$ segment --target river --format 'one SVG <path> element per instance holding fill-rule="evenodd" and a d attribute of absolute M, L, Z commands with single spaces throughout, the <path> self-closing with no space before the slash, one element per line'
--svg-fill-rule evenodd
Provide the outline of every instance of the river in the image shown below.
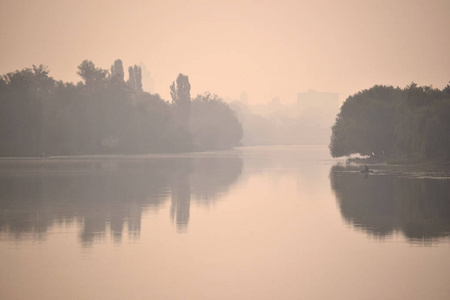
<path fill-rule="evenodd" d="M 450 171 L 444 169 L 378 165 L 370 166 L 374 173 L 362 174 L 360 166 L 346 165 L 343 160 L 331 159 L 326 146 L 240 148 L 223 152 L 168 155 L 126 156 L 52 157 L 43 159 L 0 159 L 0 299 L 265 299 L 450 299 Z"/>

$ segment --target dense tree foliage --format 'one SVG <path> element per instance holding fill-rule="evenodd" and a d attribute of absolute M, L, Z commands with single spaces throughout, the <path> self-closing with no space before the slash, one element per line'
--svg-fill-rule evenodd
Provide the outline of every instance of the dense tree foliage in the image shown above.
<path fill-rule="evenodd" d="M 177 79 L 177 85 L 173 84 L 175 95 L 172 104 L 164 100 L 157 94 L 151 94 L 143 91 L 141 70 L 139 66 L 129 67 L 129 79 L 125 82 L 122 60 L 116 60 L 109 71 L 95 66 L 93 62 L 86 60 L 79 65 L 77 74 L 84 80 L 76 85 L 56 80 L 49 76 L 47 68 L 41 65 L 9 73 L 0 77 L 0 156 L 80 155 L 91 154 L 132 154 L 158 152 L 176 152 L 211 149 L 210 144 L 215 143 L 215 149 L 225 149 L 236 145 L 237 141 L 220 136 L 229 132 L 214 132 L 214 139 L 221 139 L 222 143 L 211 142 L 196 136 L 189 131 L 190 100 L 190 84 L 187 76 L 180 74 Z M 217 122 L 233 123 L 233 115 L 224 110 L 207 110 L 208 102 L 198 104 L 198 110 L 211 114 L 203 124 L 211 130 L 220 128 Z M 237 130 L 239 136 L 239 126 L 232 130 Z"/>
<path fill-rule="evenodd" d="M 437 158 L 450 159 L 450 85 L 441 90 L 430 87 L 420 87 L 413 83 L 403 89 L 387 86 L 375 86 L 349 97 L 344 103 L 333 127 L 330 148 L 331 153 L 334 157 L 345 156 L 357 153 L 384 160 L 396 156 L 403 156 L 407 158 Z"/>
<path fill-rule="evenodd" d="M 214 150 L 225 149 L 237 146 L 242 138 L 243 134 L 242 126 L 237 117 L 235 112 L 220 98 L 216 95 L 212 95 L 208 92 L 202 95 L 198 95 L 192 102 L 191 107 L 191 117 L 190 126 L 192 134 L 194 138 L 194 147 L 198 149 Z"/>

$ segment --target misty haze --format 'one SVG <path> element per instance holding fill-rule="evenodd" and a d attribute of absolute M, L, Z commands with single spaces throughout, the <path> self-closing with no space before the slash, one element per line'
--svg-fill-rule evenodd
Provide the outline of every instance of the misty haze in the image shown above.
<path fill-rule="evenodd" d="M 246 1 L 101 1 L 18 1 L 0 1 L 0 299 L 338 299 L 450 299 L 450 98 L 450 3 L 446 1 Z"/>

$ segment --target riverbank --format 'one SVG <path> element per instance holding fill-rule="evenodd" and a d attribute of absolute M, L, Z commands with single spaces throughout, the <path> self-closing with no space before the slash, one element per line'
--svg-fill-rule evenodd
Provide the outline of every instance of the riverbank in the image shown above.
<path fill-rule="evenodd" d="M 383 158 L 379 157 L 378 158 L 372 157 L 362 157 L 364 158 L 359 157 L 349 158 L 346 160 L 348 163 L 365 164 L 375 164 L 398 165 L 423 166 L 436 167 L 446 167 L 450 168 L 450 160 L 441 157 L 439 158 L 435 158 L 429 159 L 419 155 L 408 155 L 410 156 L 402 155 L 395 156 L 387 157 Z"/>

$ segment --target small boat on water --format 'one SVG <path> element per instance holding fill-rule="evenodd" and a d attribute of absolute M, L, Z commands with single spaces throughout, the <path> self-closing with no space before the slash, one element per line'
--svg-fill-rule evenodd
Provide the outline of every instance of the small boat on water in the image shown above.
<path fill-rule="evenodd" d="M 361 173 L 373 173 L 373 170 L 370 170 L 365 164 L 365 167 L 362 171 L 361 169 Z"/>

